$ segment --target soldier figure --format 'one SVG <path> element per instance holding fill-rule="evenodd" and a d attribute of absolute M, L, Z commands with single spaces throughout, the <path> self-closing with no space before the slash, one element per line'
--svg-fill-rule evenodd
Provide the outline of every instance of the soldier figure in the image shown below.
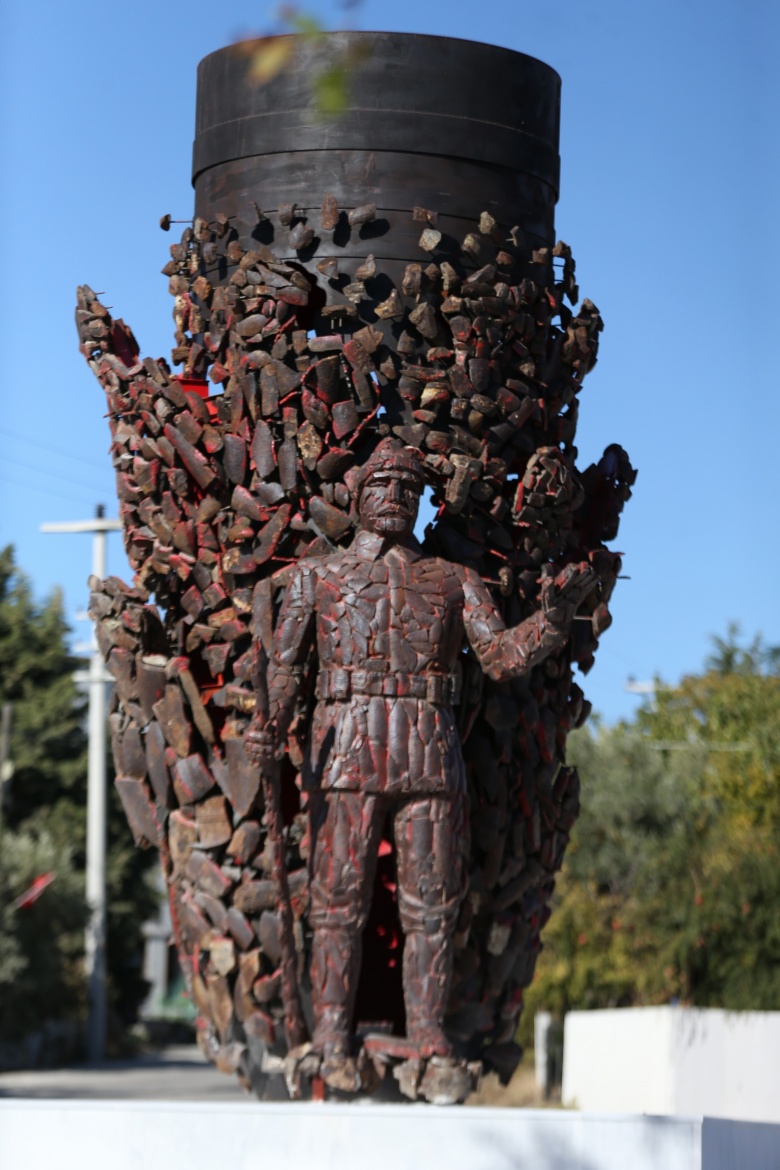
<path fill-rule="evenodd" d="M 350 485 L 359 519 L 357 534 L 349 548 L 321 557 L 303 558 L 295 568 L 284 595 L 268 670 L 269 719 L 255 721 L 245 737 L 251 758 L 262 767 L 282 750 L 297 701 L 301 667 L 315 638 L 318 660 L 317 701 L 306 744 L 303 779 L 310 792 L 311 864 L 309 921 L 313 931 L 311 978 L 315 1051 L 322 1056 L 322 1076 L 350 1065 L 351 1015 L 360 967 L 361 935 L 369 913 L 378 846 L 387 815 L 392 816 L 397 856 L 398 907 L 404 932 L 403 983 L 409 1050 L 421 1058 L 453 1055 L 442 1026 L 452 965 L 452 937 L 464 891 L 464 854 L 467 811 L 464 764 L 451 704 L 457 700 L 457 666 L 465 633 L 484 672 L 499 682 L 528 671 L 566 643 L 573 612 L 597 582 L 588 565 L 571 566 L 554 582 L 544 582 L 541 609 L 517 627 L 507 629 L 486 586 L 474 570 L 426 554 L 412 535 L 424 480 L 418 451 L 386 438 L 363 466 L 352 473 Z"/>

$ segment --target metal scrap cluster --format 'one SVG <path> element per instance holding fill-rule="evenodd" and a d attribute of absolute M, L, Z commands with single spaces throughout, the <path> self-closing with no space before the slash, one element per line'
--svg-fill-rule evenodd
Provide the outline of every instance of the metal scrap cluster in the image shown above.
<path fill-rule="evenodd" d="M 566 765 L 565 737 L 590 711 L 572 671 L 590 668 L 622 560 L 607 548 L 636 474 L 619 446 L 580 475 L 574 442 L 581 381 L 595 363 L 602 321 L 587 299 L 574 311 L 578 293 L 568 246 L 527 250 L 520 229 L 503 230 L 487 211 L 462 241 L 439 232 L 435 211 L 415 207 L 420 254 L 395 282 L 374 256 L 344 265 L 332 253 L 316 260 L 319 239 L 376 222 L 375 205 L 341 210 L 329 195 L 317 217 L 288 203 L 272 214 L 257 210 L 258 238 L 240 241 L 226 216 L 188 226 L 165 267 L 174 301 L 176 378 L 164 360 L 139 359 L 136 340 L 87 287 L 79 288 L 77 318 L 83 353 L 105 389 L 126 548 L 136 576 L 134 588 L 93 580 L 93 607 L 109 669 L 118 682 L 112 724 L 120 792 L 137 840 L 160 842 L 168 877 L 179 948 L 201 1014 L 203 1046 L 221 1066 L 255 1079 L 261 1046 L 283 1052 L 278 967 L 278 925 L 265 865 L 262 801 L 240 739 L 253 709 L 251 629 L 270 646 L 275 595 L 295 560 L 350 541 L 354 520 L 344 474 L 390 432 L 421 450 L 437 515 L 424 540 L 431 552 L 475 568 L 494 591 L 509 625 L 519 622 L 537 607 L 542 580 L 571 561 L 591 560 L 601 581 L 565 650 L 520 680 L 502 685 L 485 681 L 471 654 L 464 654 L 464 692 L 458 717 L 469 779 L 472 843 L 468 894 L 462 907 L 448 1028 L 465 1055 L 510 1076 L 520 1056 L 514 1038 L 525 989 L 533 975 L 554 882 L 579 805 L 577 770 Z M 288 850 L 303 967 L 307 947 L 305 818 L 296 802 L 300 745 L 293 736 L 287 768 Z"/>

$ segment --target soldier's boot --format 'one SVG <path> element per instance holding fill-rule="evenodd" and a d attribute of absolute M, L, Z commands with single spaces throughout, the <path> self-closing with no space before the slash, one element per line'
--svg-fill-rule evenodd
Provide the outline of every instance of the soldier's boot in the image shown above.
<path fill-rule="evenodd" d="M 347 1092 L 357 1091 L 361 1085 L 356 1063 L 351 1055 L 350 1026 L 360 960 L 359 938 L 349 931 L 342 929 L 319 928 L 314 931 L 310 969 L 314 1026 L 312 1049 L 322 1057 L 320 1074 L 330 1087 Z"/>
<path fill-rule="evenodd" d="M 423 1059 L 433 1056 L 451 1057 L 454 1049 L 444 1033 L 443 1023 L 452 967 L 453 949 L 450 931 L 428 934 L 420 930 L 412 930 L 406 933 L 403 960 L 403 984 L 406 1013 L 406 1025 L 407 1039 L 413 1043 Z"/>

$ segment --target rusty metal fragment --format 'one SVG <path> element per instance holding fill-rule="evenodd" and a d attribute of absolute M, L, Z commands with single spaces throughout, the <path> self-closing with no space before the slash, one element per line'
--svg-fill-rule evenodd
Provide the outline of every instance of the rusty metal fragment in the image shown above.
<path fill-rule="evenodd" d="M 376 216 L 377 207 L 376 203 L 367 203 L 351 210 L 348 214 L 348 221 L 351 226 L 359 226 L 374 220 Z"/>
<path fill-rule="evenodd" d="M 114 781 L 133 833 L 136 844 L 145 847 L 152 845 L 159 845 L 161 840 L 159 823 L 154 804 L 150 798 L 148 791 L 142 780 L 120 776 Z"/>
<path fill-rule="evenodd" d="M 421 234 L 419 241 L 419 245 L 424 251 L 432 252 L 437 248 L 441 241 L 442 237 L 442 233 L 434 228 L 426 227 Z"/>

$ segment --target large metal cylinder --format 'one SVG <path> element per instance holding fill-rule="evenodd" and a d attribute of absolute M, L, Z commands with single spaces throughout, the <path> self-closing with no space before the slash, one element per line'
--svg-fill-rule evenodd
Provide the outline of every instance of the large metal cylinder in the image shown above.
<path fill-rule="evenodd" d="M 228 215 L 246 247 L 253 237 L 271 245 L 280 257 L 290 256 L 286 231 L 273 230 L 279 205 L 293 201 L 316 229 L 323 195 L 333 194 L 341 208 L 377 203 L 377 218 L 361 228 L 321 234 L 316 257 L 338 253 L 342 272 L 372 252 L 392 277 L 407 263 L 420 259 L 419 228 L 409 213 L 416 204 L 437 211 L 444 252 L 450 239 L 454 250 L 485 209 L 506 229 L 519 223 L 531 248 L 552 244 L 559 173 L 558 148 L 560 77 L 548 66 L 532 57 L 499 47 L 442 37 L 395 33 L 336 32 L 310 43 L 297 38 L 295 64 L 262 85 L 251 77 L 252 41 L 224 48 L 204 58 L 199 65 L 193 175 L 195 214 L 211 220 L 218 210 Z M 317 110 L 311 81 L 320 71 L 347 60 L 349 99 L 345 112 L 325 119 Z M 251 200 L 270 217 L 258 227 Z"/>

